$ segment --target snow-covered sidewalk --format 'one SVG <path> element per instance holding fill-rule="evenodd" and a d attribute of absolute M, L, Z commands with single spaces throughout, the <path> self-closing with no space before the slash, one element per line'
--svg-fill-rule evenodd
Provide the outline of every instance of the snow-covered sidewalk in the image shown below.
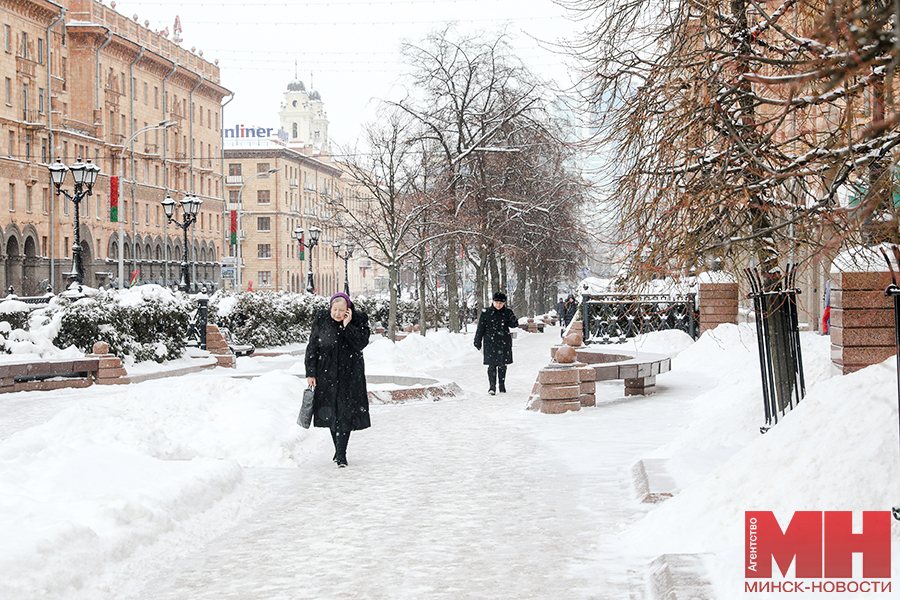
<path fill-rule="evenodd" d="M 632 577 L 615 550 L 617 533 L 640 513 L 630 489 L 629 468 L 641 451 L 658 446 L 685 417 L 684 407 L 661 399 L 649 398 L 604 409 L 579 420 L 526 412 L 522 409 L 535 377 L 535 367 L 547 362 L 549 344 L 556 340 L 555 334 L 522 336 L 516 345 L 517 361 L 510 369 L 510 394 L 491 397 L 485 393 L 486 377 L 475 353 L 463 364 L 439 372 L 441 377 L 453 377 L 472 393 L 465 399 L 373 408 L 373 428 L 351 435 L 348 470 L 337 470 L 331 462 L 329 444 L 323 442 L 320 454 L 299 468 L 261 474 L 273 497 L 245 522 L 157 574 L 134 598 L 293 598 L 453 599 L 470 598 L 629 598 L 629 589 L 639 587 L 641 574 Z M 559 426 L 577 428 L 575 435 L 567 435 Z M 585 433 L 594 443 L 584 444 Z"/>

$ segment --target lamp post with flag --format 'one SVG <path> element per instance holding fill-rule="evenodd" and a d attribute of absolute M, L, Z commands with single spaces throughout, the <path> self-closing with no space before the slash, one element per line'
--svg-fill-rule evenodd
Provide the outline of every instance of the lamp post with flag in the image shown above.
<path fill-rule="evenodd" d="M 305 256 L 304 233 L 304 229 L 298 225 L 291 233 L 291 237 L 299 243 L 299 250 L 298 257 L 300 261 L 304 261 Z M 302 267 L 301 269 L 301 276 L 302 274 Z M 301 279 L 301 285 L 302 283 L 302 277 Z"/>

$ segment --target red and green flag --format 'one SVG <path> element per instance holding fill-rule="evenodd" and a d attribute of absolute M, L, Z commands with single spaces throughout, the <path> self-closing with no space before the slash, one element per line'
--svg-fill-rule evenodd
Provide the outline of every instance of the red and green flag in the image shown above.
<path fill-rule="evenodd" d="M 238 226 L 237 211 L 234 210 L 230 211 L 231 223 L 231 245 L 237 245 L 237 232 Z"/>
<path fill-rule="evenodd" d="M 305 233 L 304 235 L 301 235 L 300 241 L 300 245 L 299 260 L 304 260 L 305 252 L 305 245 L 304 241 L 305 237 Z"/>
<path fill-rule="evenodd" d="M 118 222 L 118 211 L 119 189 L 119 180 L 118 176 L 109 176 L 110 218 L 110 222 Z"/>
<path fill-rule="evenodd" d="M 129 287 L 135 286 L 139 282 L 140 276 L 140 270 L 134 270 L 131 275 L 131 279 L 129 285 Z"/>

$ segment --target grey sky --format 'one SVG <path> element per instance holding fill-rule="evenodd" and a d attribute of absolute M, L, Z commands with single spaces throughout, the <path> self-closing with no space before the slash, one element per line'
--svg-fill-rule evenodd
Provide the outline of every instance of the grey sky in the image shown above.
<path fill-rule="evenodd" d="M 402 41 L 418 42 L 430 32 L 454 21 L 462 32 L 496 32 L 505 26 L 522 61 L 541 76 L 567 82 L 566 58 L 540 47 L 531 37 L 551 42 L 571 35 L 579 26 L 566 18 L 565 10 L 549 0 L 374 0 L 368 3 L 357 0 L 311 0 L 307 2 L 221 0 L 217 3 L 200 0 L 133 2 L 124 0 L 116 3 L 116 10 L 129 18 L 136 14 L 140 23 L 148 19 L 152 30 L 172 29 L 177 14 L 183 27 L 181 47 L 198 49 L 208 61 L 219 60 L 223 85 L 236 93 L 233 101 L 225 108 L 225 123 L 277 128 L 277 113 L 286 85 L 294 76 L 296 60 L 299 78 L 310 88 L 310 79 L 322 96 L 329 116 L 331 140 L 341 144 L 356 141 L 362 122 L 372 119 L 376 98 L 397 97 L 404 89 L 396 84 L 404 69 L 397 50 Z"/>

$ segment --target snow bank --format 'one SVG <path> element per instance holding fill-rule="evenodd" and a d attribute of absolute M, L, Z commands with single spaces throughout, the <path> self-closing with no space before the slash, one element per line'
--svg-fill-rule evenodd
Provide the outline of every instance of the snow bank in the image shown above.
<path fill-rule="evenodd" d="M 402 340 L 395 343 L 386 338 L 380 337 L 371 342 L 364 351 L 366 372 L 370 374 L 424 376 L 427 371 L 450 366 L 461 361 L 468 355 L 479 352 L 473 346 L 471 337 L 463 334 L 450 333 L 446 330 L 439 330 L 425 335 L 411 334 Z"/>
<path fill-rule="evenodd" d="M 842 253 L 833 261 L 830 272 L 834 274 L 845 272 L 875 272 L 888 271 L 888 266 L 881 252 L 883 249 L 891 261 L 894 271 L 899 271 L 894 257 L 891 244 L 881 244 L 873 247 L 855 246 L 850 248 Z"/>
<path fill-rule="evenodd" d="M 60 596 L 115 564 L 231 495 L 243 480 L 243 466 L 289 467 L 305 460 L 311 433 L 294 424 L 305 381 L 285 373 L 272 373 L 252 380 L 204 375 L 179 380 L 184 387 L 173 390 L 172 381 L 159 380 L 116 389 L 67 408 L 42 425 L 19 432 L 0 442 L 0 549 L 0 598 L 34 597 L 36 589 L 49 597 Z"/>
<path fill-rule="evenodd" d="M 707 556 L 708 568 L 721 597 L 736 597 L 743 588 L 743 516 L 745 510 L 772 510 L 785 526 L 796 510 L 887 510 L 900 501 L 900 461 L 897 448 L 897 388 L 895 358 L 850 375 L 830 377 L 829 338 L 809 333 L 800 336 L 808 391 L 806 399 L 763 436 L 758 431 L 764 420 L 758 358 L 753 328 L 745 326 L 724 325 L 703 335 L 697 343 L 681 352 L 673 362 L 673 371 L 695 379 L 706 391 L 691 401 L 697 418 L 681 437 L 653 454 L 670 458 L 669 466 L 679 483 L 688 483 L 680 493 L 653 510 L 625 535 L 634 550 L 650 557 L 668 553 L 702 553 Z M 719 467 L 690 481 L 688 464 L 701 455 Z M 894 569 L 900 565 L 900 526 L 894 524 Z"/>

